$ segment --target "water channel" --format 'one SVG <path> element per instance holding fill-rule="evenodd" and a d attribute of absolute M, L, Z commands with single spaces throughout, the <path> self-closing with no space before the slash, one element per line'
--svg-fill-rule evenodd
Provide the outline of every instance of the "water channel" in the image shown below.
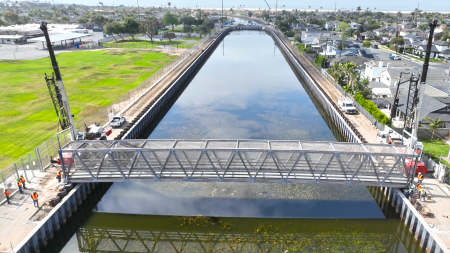
<path fill-rule="evenodd" d="M 379 209 L 386 200 L 377 189 L 357 186 L 266 183 L 140 182 L 138 183 L 114 183 L 87 220 L 70 239 L 61 252 L 270 252 L 423 252 L 392 209 Z M 286 140 L 343 141 L 342 137 L 304 84 L 292 70 L 270 36 L 259 31 L 240 31 L 231 33 L 214 52 L 186 87 L 182 89 L 149 130 L 149 139 L 261 139 Z M 58 247 L 54 247 L 45 252 L 59 251 Z"/>

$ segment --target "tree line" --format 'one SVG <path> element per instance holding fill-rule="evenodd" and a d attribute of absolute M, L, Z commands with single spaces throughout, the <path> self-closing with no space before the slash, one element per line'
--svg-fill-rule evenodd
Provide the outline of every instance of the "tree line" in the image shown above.
<path fill-rule="evenodd" d="M 186 34 L 189 38 L 195 32 L 199 34 L 200 36 L 208 34 L 214 27 L 214 22 L 207 19 L 207 16 L 201 15 L 194 17 L 186 15 L 179 17 L 177 15 L 170 13 L 166 13 L 160 22 L 156 17 L 147 15 L 142 22 L 137 22 L 134 18 L 127 17 L 123 23 L 115 21 L 107 21 L 104 27 L 104 32 L 107 34 L 114 34 L 119 36 L 123 39 L 121 35 L 124 34 L 129 34 L 135 41 L 135 34 L 141 33 L 149 37 L 153 44 L 153 38 L 160 33 L 165 26 L 172 26 L 172 31 L 174 31 L 175 25 L 183 24 L 182 32 Z M 170 40 L 176 37 L 174 33 L 172 32 L 164 32 L 162 35 Z"/>

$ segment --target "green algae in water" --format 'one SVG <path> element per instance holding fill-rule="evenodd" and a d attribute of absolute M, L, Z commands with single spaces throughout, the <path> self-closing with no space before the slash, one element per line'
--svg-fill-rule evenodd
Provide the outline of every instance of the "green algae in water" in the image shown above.
<path fill-rule="evenodd" d="M 81 252 L 116 252 L 119 246 L 125 252 L 270 252 L 424 252 L 418 247 L 417 242 L 407 251 L 393 229 L 406 229 L 401 221 L 387 219 L 383 220 L 307 219 L 267 219 L 239 218 L 195 217 L 187 216 L 181 217 L 128 215 L 94 213 L 86 225 L 77 232 L 78 245 L 82 245 Z"/>

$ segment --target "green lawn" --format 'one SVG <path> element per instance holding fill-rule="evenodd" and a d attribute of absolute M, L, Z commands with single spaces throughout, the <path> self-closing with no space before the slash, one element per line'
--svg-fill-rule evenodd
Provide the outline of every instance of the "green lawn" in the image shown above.
<path fill-rule="evenodd" d="M 450 146 L 445 143 L 441 140 L 433 140 L 435 141 L 427 140 L 418 140 L 421 141 L 424 145 L 424 153 L 428 155 L 428 157 L 430 153 L 432 157 L 429 158 L 431 158 L 437 162 L 439 161 L 440 154 L 441 155 L 446 157 L 448 155 L 450 148 Z M 450 164 L 443 159 L 440 161 L 445 164 L 448 167 L 450 167 Z"/>
<path fill-rule="evenodd" d="M 431 58 L 430 57 L 429 62 L 442 63 L 444 62 L 438 59 Z M 408 55 L 408 57 L 418 60 L 423 62 L 424 60 L 424 58 L 420 58 L 415 56 Z"/>
<path fill-rule="evenodd" d="M 0 60 L 0 170 L 9 166 L 20 157 L 31 151 L 50 137 L 55 135 L 58 125 L 56 114 L 50 99 L 44 77 L 44 73 L 52 74 L 50 62 L 48 58 L 33 60 Z M 101 108 L 112 103 L 118 98 L 147 78 L 174 58 L 163 53 L 133 50 L 122 51 L 118 50 L 105 50 L 103 51 L 94 51 L 63 53 L 56 55 L 59 64 L 70 103 L 76 121 L 77 121 L 96 112 Z"/>
<path fill-rule="evenodd" d="M 198 41 L 202 39 L 199 37 L 193 37 L 189 38 L 184 38 L 181 40 L 191 40 Z"/>
<path fill-rule="evenodd" d="M 110 42 L 102 44 L 103 47 L 112 48 L 144 48 L 148 49 L 157 48 L 161 45 L 173 45 L 182 44 L 186 42 L 184 41 L 177 41 L 173 40 L 169 42 L 170 41 L 158 41 L 154 39 L 153 43 L 149 40 L 139 40 L 137 39 L 133 41 L 132 39 L 126 39 L 126 40 L 114 42 Z"/>

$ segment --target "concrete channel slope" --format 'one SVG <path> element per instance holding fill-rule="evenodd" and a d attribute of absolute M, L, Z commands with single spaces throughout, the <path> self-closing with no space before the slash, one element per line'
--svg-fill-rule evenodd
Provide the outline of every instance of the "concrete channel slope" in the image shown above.
<path fill-rule="evenodd" d="M 51 166 L 42 172 L 37 171 L 35 176 L 26 184 L 27 188 L 22 195 L 16 191 L 11 198 L 11 205 L 3 202 L 0 206 L 0 252 L 12 252 L 12 248 L 14 248 L 25 239 L 30 232 L 51 212 L 52 207 L 43 204 L 55 197 L 56 193 L 57 180 L 55 178 L 56 173 L 59 168 Z M 214 37 L 205 43 L 189 57 L 170 73 L 165 77 L 148 92 L 138 100 L 135 104 L 125 111 L 124 116 L 131 120 L 136 117 L 147 105 L 151 101 L 156 98 L 169 86 L 173 83 L 176 78 L 188 68 L 192 63 L 210 44 L 208 42 L 214 40 Z M 30 193 L 36 191 L 39 195 L 39 200 L 40 208 L 34 208 Z M 113 129 L 113 133 L 108 137 L 113 140 L 122 129 Z"/>
<path fill-rule="evenodd" d="M 306 71 L 311 74 L 321 87 L 333 101 L 337 105 L 339 97 L 344 97 L 345 95 L 343 94 L 318 71 L 316 67 L 297 50 L 292 44 L 288 43 L 284 40 L 281 40 L 286 47 L 290 48 L 294 56 Z M 346 115 L 347 117 L 364 137 L 369 143 L 376 143 L 376 138 L 378 131 L 368 119 L 364 117 L 361 113 L 354 115 Z"/>

